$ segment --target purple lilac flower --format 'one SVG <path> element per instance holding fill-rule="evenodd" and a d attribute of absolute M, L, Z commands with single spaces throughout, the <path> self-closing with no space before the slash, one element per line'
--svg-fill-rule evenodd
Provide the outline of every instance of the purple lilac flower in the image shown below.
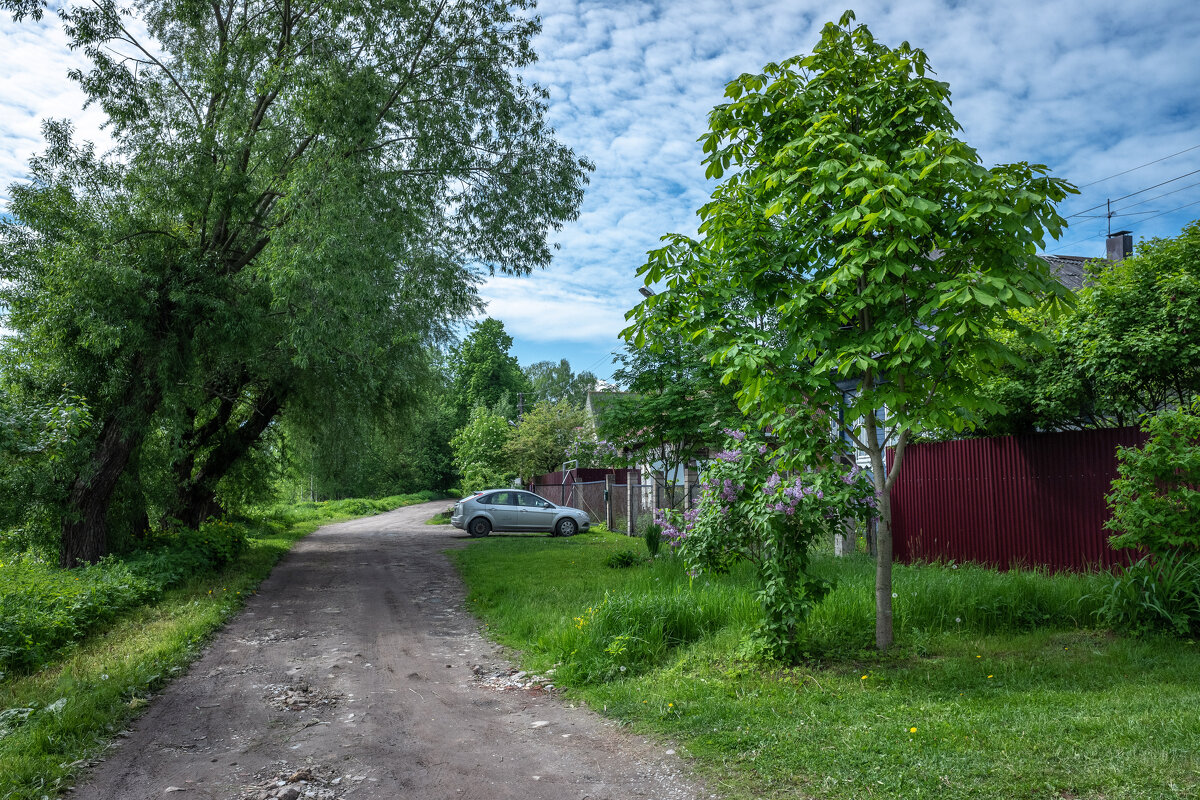
<path fill-rule="evenodd" d="M 735 463 L 739 461 L 742 456 L 742 453 L 738 451 L 728 450 L 724 450 L 715 454 L 715 458 L 726 462 Z"/>
<path fill-rule="evenodd" d="M 744 431 L 727 428 L 724 431 L 725 435 L 738 441 L 744 441 L 746 436 Z"/>
<path fill-rule="evenodd" d="M 760 455 L 766 455 L 769 450 L 768 445 L 764 444 L 759 447 L 758 451 Z"/>
<path fill-rule="evenodd" d="M 781 485 L 781 476 L 777 473 L 773 473 L 767 481 L 763 491 L 767 494 L 772 494 Z"/>

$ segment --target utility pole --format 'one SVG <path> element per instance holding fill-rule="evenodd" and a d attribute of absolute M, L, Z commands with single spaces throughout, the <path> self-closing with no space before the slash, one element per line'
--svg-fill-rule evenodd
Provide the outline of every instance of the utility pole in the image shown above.
<path fill-rule="evenodd" d="M 518 422 L 522 422 L 523 418 L 524 393 L 518 393 Z"/>

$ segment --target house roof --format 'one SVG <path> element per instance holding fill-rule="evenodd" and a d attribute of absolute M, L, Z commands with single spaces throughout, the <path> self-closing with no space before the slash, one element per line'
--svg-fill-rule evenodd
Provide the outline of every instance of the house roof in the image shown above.
<path fill-rule="evenodd" d="M 1060 255 L 1038 254 L 1038 257 L 1048 264 L 1052 272 L 1059 281 L 1073 291 L 1077 291 L 1083 287 L 1087 274 L 1086 266 L 1089 262 L 1103 259 L 1076 256 Z"/>

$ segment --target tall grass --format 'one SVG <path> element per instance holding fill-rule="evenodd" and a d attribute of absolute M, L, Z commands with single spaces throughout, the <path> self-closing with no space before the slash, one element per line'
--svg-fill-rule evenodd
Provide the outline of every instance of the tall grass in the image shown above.
<path fill-rule="evenodd" d="M 622 588 L 606 591 L 600 600 L 538 640 L 538 647 L 562 664 L 560 671 L 565 679 L 581 684 L 607 681 L 625 675 L 632 676 L 664 664 L 675 649 L 694 643 L 723 629 L 743 630 L 753 625 L 759 612 L 753 597 L 738 585 L 728 582 L 690 581 L 679 559 L 663 558 L 648 566 L 638 566 Z"/>
<path fill-rule="evenodd" d="M 894 565 L 893 582 L 894 627 L 899 639 L 918 643 L 930 635 L 961 632 L 976 635 L 1044 630 L 1064 630 L 1093 626 L 1110 578 L 1101 574 L 1049 573 L 1043 570 L 1013 570 L 1002 572 L 970 564 Z M 814 560 L 814 572 L 835 584 L 835 590 L 814 610 L 804 633 L 815 653 L 870 647 L 873 643 L 875 562 L 864 556 L 837 558 L 822 555 Z"/>

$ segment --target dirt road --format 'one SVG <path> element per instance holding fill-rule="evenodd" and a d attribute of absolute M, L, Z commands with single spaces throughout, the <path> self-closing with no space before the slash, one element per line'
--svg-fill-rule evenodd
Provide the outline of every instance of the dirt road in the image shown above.
<path fill-rule="evenodd" d="M 421 524 L 447 503 L 413 506 L 374 517 L 328 526 L 306 538 L 280 563 L 243 612 L 217 636 L 189 673 L 172 684 L 77 788 L 75 797 L 126 800 L 170 798 L 261 799 L 471 798 L 536 800 L 706 797 L 667 748 L 630 735 L 541 688 L 498 689 L 509 669 L 498 649 L 479 634 L 477 621 L 464 610 L 462 585 L 443 551 L 464 545 L 465 535 L 455 529 Z"/>

